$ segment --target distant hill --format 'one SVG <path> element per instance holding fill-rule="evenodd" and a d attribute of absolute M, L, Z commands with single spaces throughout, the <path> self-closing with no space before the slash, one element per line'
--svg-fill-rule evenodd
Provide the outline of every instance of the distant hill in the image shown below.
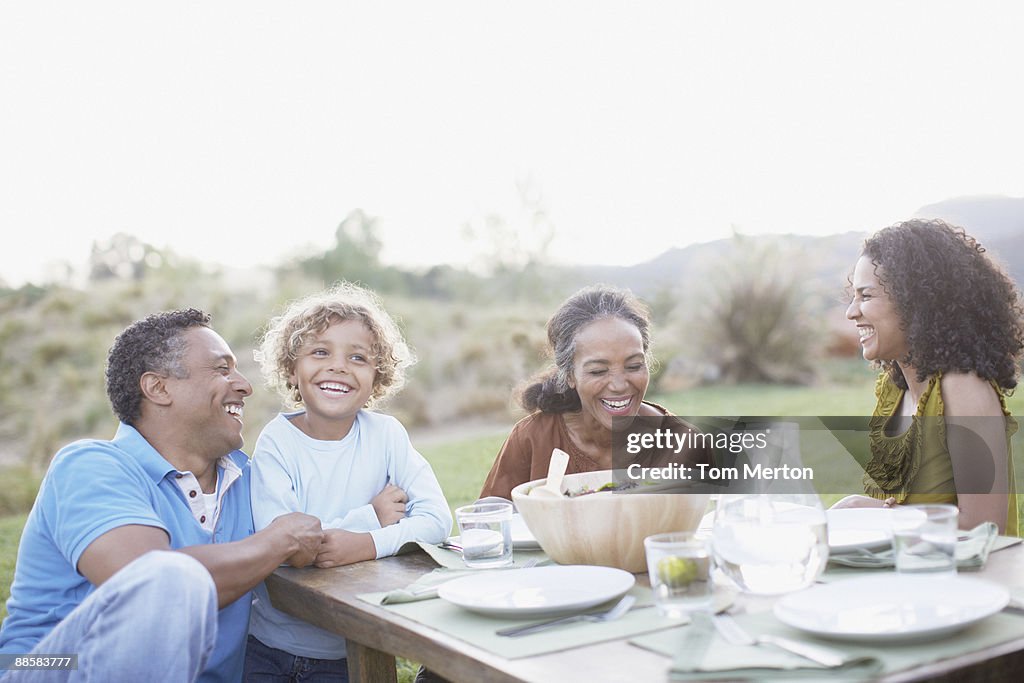
<path fill-rule="evenodd" d="M 1024 198 L 997 196 L 976 196 L 954 198 L 922 207 L 912 217 L 939 218 L 959 226 L 978 239 L 1020 285 L 1024 286 Z M 570 269 L 572 279 L 581 283 L 603 282 L 630 288 L 641 296 L 653 296 L 660 291 L 686 288 L 708 272 L 707 266 L 727 257 L 731 240 L 721 239 L 668 250 L 651 260 L 631 266 L 582 266 Z M 809 266 L 815 287 L 825 291 L 842 287 L 862 244 L 868 233 L 850 232 L 822 237 L 797 235 L 771 235 L 746 237 L 753 241 L 778 241 L 799 254 L 802 265 Z"/>
<path fill-rule="evenodd" d="M 970 233 L 989 240 L 995 240 L 1024 235 L 1024 198 L 1009 197 L 996 195 L 984 195 L 953 198 L 922 207 L 915 213 L 915 217 L 928 218 L 939 218 L 964 228 Z"/>
<path fill-rule="evenodd" d="M 721 263 L 731 255 L 732 242 L 729 238 L 668 250 L 650 261 L 626 267 L 602 266 L 583 266 L 573 269 L 575 277 L 582 282 L 603 282 L 629 288 L 641 296 L 649 297 L 666 290 L 680 290 L 692 287 L 715 273 L 715 263 Z M 809 285 L 816 291 L 841 291 L 866 235 L 857 231 L 823 237 L 799 235 L 760 235 L 742 237 L 753 244 L 776 242 L 800 262 L 800 266 L 807 269 L 813 281 Z"/>
<path fill-rule="evenodd" d="M 970 234 L 976 238 L 1003 264 L 1018 283 L 1024 283 L 1024 198 L 987 195 L 953 198 L 923 207 L 915 213 L 915 217 L 928 218 L 938 218 L 962 227 Z"/>

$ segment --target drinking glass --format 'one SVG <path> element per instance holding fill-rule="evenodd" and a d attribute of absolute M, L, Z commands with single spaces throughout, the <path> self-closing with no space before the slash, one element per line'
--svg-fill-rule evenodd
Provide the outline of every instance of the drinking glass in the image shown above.
<path fill-rule="evenodd" d="M 799 428 L 797 423 L 778 421 L 759 424 L 747 423 L 750 438 L 745 438 L 744 449 L 753 476 L 745 479 L 735 487 L 740 492 L 722 494 L 717 504 L 713 533 L 713 554 L 718 568 L 743 591 L 756 594 L 775 595 L 808 587 L 824 571 L 828 558 L 827 521 L 821 502 L 809 479 L 775 478 L 774 472 L 802 472 Z"/>
<path fill-rule="evenodd" d="M 823 572 L 828 560 L 827 524 L 824 511 L 817 496 L 802 494 L 743 494 L 722 496 L 717 507 L 713 533 L 713 553 L 718 568 L 745 592 L 768 595 L 775 595 L 805 588 L 814 582 Z"/>
<path fill-rule="evenodd" d="M 487 568 L 511 565 L 513 561 L 512 551 L 511 524 L 513 513 L 512 503 L 475 503 L 455 509 L 455 516 L 460 532 L 463 560 L 466 566 L 472 568 Z"/>
<path fill-rule="evenodd" d="M 896 569 L 900 573 L 956 574 L 955 548 L 958 530 L 958 508 L 952 504 L 902 506 L 893 510 L 891 517 Z"/>
<path fill-rule="evenodd" d="M 694 532 L 671 532 L 649 536 L 644 539 L 644 544 L 651 587 L 658 610 L 666 616 L 678 617 L 692 611 L 710 608 L 712 601 L 712 583 L 710 574 L 711 558 L 707 539 L 697 537 Z"/>

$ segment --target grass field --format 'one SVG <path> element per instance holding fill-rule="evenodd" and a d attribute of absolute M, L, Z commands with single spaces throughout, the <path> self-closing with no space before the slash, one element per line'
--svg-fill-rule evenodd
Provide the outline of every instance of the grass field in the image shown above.
<path fill-rule="evenodd" d="M 0 619 L 7 615 L 6 601 L 9 596 L 9 589 L 13 576 L 18 544 L 25 521 L 26 515 L 21 514 L 0 517 L 0 601 Z"/>

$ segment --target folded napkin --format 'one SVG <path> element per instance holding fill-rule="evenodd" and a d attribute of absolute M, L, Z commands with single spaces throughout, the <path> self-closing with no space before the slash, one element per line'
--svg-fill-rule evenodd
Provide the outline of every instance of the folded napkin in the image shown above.
<path fill-rule="evenodd" d="M 955 550 L 957 566 L 959 570 L 977 570 L 984 566 L 990 552 L 1020 542 L 1020 539 L 998 536 L 998 526 L 991 522 L 984 522 L 967 532 L 964 538 L 957 542 Z M 859 549 L 830 556 L 829 562 L 843 566 L 857 568 L 885 568 L 895 566 L 894 550 L 890 548 L 882 551 L 874 551 Z"/>
<path fill-rule="evenodd" d="M 425 552 L 441 567 L 457 570 L 463 570 L 467 569 L 463 560 L 462 552 L 423 542 L 408 542 L 400 548 L 396 554 L 403 554 L 421 549 Z M 521 566 L 532 559 L 537 561 L 535 566 L 550 563 L 550 559 L 541 549 L 531 550 L 514 549 L 513 554 L 514 566 Z"/>
<path fill-rule="evenodd" d="M 381 600 L 381 604 L 395 604 L 437 598 L 439 586 L 448 581 L 473 573 L 479 570 L 439 568 L 424 575 L 408 586 L 387 592 Z"/>
<path fill-rule="evenodd" d="M 707 614 L 695 613 L 690 626 L 632 639 L 632 644 L 672 656 L 673 662 L 669 672 L 669 680 L 734 680 L 741 679 L 764 680 L 772 678 L 794 679 L 798 678 L 821 679 L 835 677 L 848 677 L 859 680 L 869 678 L 881 669 L 882 663 L 866 648 L 839 647 L 834 643 L 827 643 L 828 647 L 844 654 L 843 664 L 836 667 L 827 667 L 769 645 L 734 645 L 723 639 L 715 630 Z M 763 634 L 778 630 L 781 625 L 770 614 L 743 615 L 736 618 L 748 632 Z M 785 633 L 791 639 L 793 633 Z"/>
<path fill-rule="evenodd" d="M 460 552 L 421 542 L 407 544 L 400 549 L 399 553 L 408 552 L 411 548 L 420 547 L 442 566 L 422 576 L 407 586 L 387 592 L 381 600 L 381 604 L 395 604 L 437 598 L 438 594 L 437 589 L 441 584 L 459 577 L 484 571 L 497 571 L 520 568 L 530 562 L 532 566 L 543 566 L 552 562 L 542 551 L 520 552 L 514 550 L 514 562 L 511 566 L 488 569 L 470 569 L 465 567 Z"/>

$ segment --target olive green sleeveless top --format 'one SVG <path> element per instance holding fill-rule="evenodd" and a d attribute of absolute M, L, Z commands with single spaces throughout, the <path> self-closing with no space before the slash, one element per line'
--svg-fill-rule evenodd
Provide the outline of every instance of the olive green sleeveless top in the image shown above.
<path fill-rule="evenodd" d="M 941 419 L 944 415 L 944 406 L 940 389 L 941 373 L 932 377 L 919 402 L 909 428 L 903 433 L 893 436 L 886 435 L 886 427 L 898 411 L 904 392 L 883 372 L 876 384 L 877 403 L 870 424 L 870 444 L 872 456 L 865 468 L 863 481 L 866 494 L 877 499 L 893 497 L 901 504 L 944 503 L 956 504 L 957 500 L 951 459 L 946 442 L 945 421 Z M 1018 535 L 1017 503 L 1009 439 L 1018 429 L 1017 423 L 1006 409 L 1004 394 L 993 384 L 1006 418 L 1009 496 L 1008 514 L 1005 529 L 1005 535 Z"/>

